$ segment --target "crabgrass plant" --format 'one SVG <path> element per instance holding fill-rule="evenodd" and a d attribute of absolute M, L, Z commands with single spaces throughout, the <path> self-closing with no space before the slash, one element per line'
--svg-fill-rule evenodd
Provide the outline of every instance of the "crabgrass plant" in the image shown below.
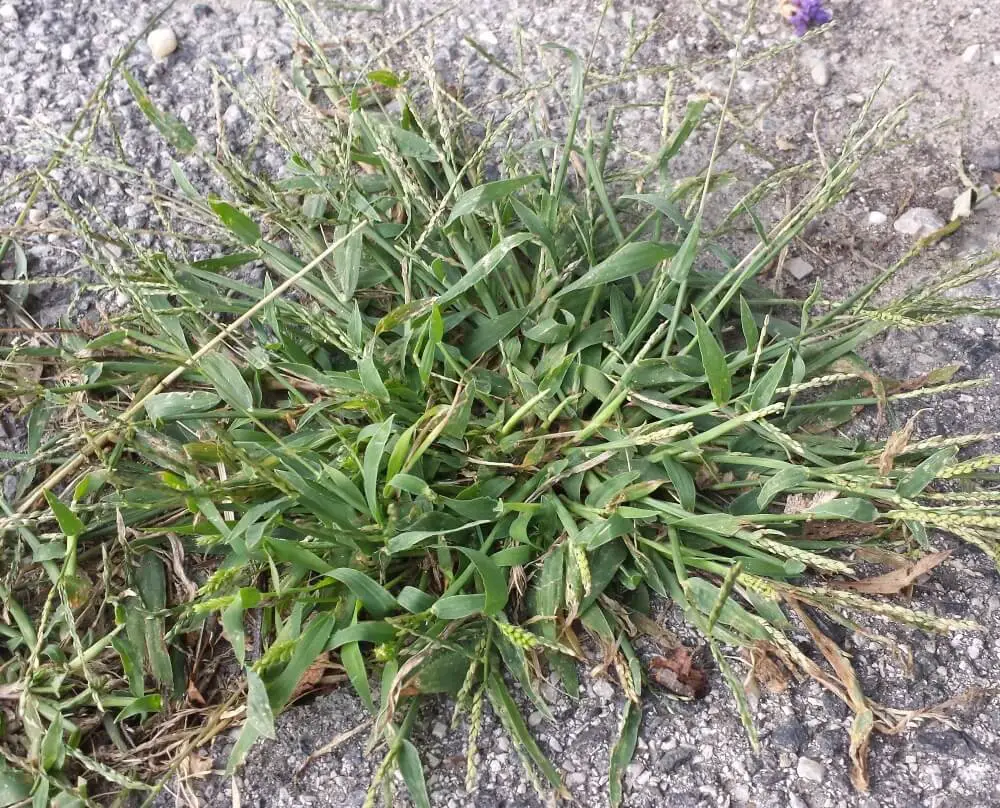
<path fill-rule="evenodd" d="M 445 88 L 380 70 L 344 76 L 304 31 L 294 75 L 299 120 L 283 124 L 266 103 L 247 103 L 264 135 L 288 152 L 281 177 L 256 174 L 224 145 L 209 153 L 126 72 L 135 100 L 178 155 L 200 157 L 226 189 L 226 198 L 204 194 L 176 163 L 173 187 L 151 184 L 151 197 L 164 223 L 163 244 L 152 248 L 46 185 L 105 287 L 127 293 L 131 305 L 90 336 L 71 329 L 54 340 L 7 340 L 6 389 L 28 420 L 28 453 L 13 456 L 0 545 L 0 802 L 68 806 L 122 798 L 153 774 L 190 765 L 192 748 L 239 721 L 231 771 L 291 701 L 333 680 L 348 681 L 371 714 L 369 749 L 380 758 L 366 804 L 390 797 L 398 770 L 416 806 L 429 806 L 419 752 L 409 738 L 424 698 L 447 692 L 468 735 L 468 788 L 477 785 L 477 736 L 488 707 L 509 732 L 528 778 L 540 794 L 569 794 L 523 720 L 518 700 L 549 716 L 539 676 L 552 674 L 575 696 L 581 661 L 620 682 L 625 706 L 610 769 L 610 804 L 622 803 L 622 774 L 637 744 L 647 649 L 677 651 L 676 639 L 650 616 L 651 598 L 671 600 L 702 637 L 756 746 L 743 677 L 723 651 L 731 646 L 813 678 L 850 705 L 853 782 L 864 789 L 868 738 L 924 715 L 879 705 L 863 693 L 847 655 L 819 628 L 831 621 L 870 633 L 871 615 L 932 631 L 973 630 L 973 622 L 921 612 L 853 583 L 852 550 L 890 546 L 912 554 L 897 590 L 941 560 L 924 554 L 933 531 L 946 531 L 999 559 L 1000 494 L 980 485 L 1000 457 L 958 455 L 988 435 L 916 438 L 898 422 L 887 441 L 838 431 L 866 407 L 893 421 L 896 402 L 956 389 L 953 367 L 903 382 L 878 377 L 857 354 L 878 333 L 993 310 L 993 302 L 955 294 L 993 269 L 984 259 L 877 306 L 874 295 L 934 237 L 843 301 L 825 301 L 819 287 L 802 303 L 776 297 L 757 281 L 810 223 L 844 196 L 858 167 L 890 137 L 905 109 L 876 114 L 869 103 L 835 155 L 769 179 L 723 209 L 715 164 L 738 130 L 726 99 L 695 98 L 666 130 L 659 151 L 639 168 L 609 168 L 612 125 L 596 138 L 582 122 L 589 66 L 570 52 L 565 138 L 558 142 L 533 124 L 531 87 L 510 115 L 486 127 Z M 674 170 L 694 132 L 715 143 L 700 170 L 688 176 Z M 794 186 L 802 193 L 784 217 L 765 225 L 765 200 Z M 754 239 L 739 255 L 723 244 L 734 226 Z M 211 257 L 192 258 L 198 239 L 217 246 Z M 65 159 L 96 159 L 67 143 Z M 139 182 L 142 171 L 108 164 Z M 789 637 L 811 638 L 812 655 Z M 240 271 L 264 268 L 259 284 Z"/>

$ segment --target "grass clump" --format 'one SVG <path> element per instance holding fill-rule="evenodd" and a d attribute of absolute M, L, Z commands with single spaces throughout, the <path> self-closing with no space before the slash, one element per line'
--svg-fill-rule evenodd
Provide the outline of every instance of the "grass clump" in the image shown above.
<path fill-rule="evenodd" d="M 911 439 L 912 424 L 897 424 L 886 442 L 839 432 L 865 406 L 892 420 L 896 401 L 957 388 L 953 367 L 903 382 L 878 377 L 856 352 L 879 333 L 991 310 L 993 303 L 953 293 L 993 269 L 985 259 L 877 307 L 872 297 L 927 241 L 845 301 L 779 299 L 756 282 L 804 227 L 842 198 L 864 158 L 883 146 L 905 110 L 865 111 L 835 156 L 765 181 L 730 210 L 713 208 L 724 175 L 714 169 L 732 134 L 725 101 L 694 98 L 653 159 L 636 170 L 608 169 L 611 144 L 580 126 L 588 68 L 572 53 L 566 139 L 508 143 L 531 103 L 483 132 L 458 97 L 382 70 L 346 80 L 316 44 L 303 50 L 294 77 L 309 126 L 282 125 L 265 104 L 255 110 L 261 130 L 289 152 L 280 178 L 261 176 L 225 148 L 199 155 L 227 188 L 228 199 L 204 194 L 175 166 L 177 189 L 151 188 L 170 249 L 145 248 L 130 233 L 62 203 L 88 262 L 107 286 L 128 293 L 132 305 L 95 338 L 69 333 L 56 343 L 8 344 L 8 386 L 29 419 L 29 452 L 15 464 L 16 503 L 3 503 L 0 688 L 4 716 L 0 792 L 37 804 L 89 804 L 183 762 L 194 745 L 243 720 L 229 767 L 236 768 L 256 739 L 273 735 L 273 715 L 324 679 L 343 675 L 372 714 L 371 748 L 382 756 L 367 804 L 390 792 L 399 770 L 415 805 L 429 805 L 418 751 L 408 738 L 424 697 L 447 692 L 468 729 L 468 787 L 475 788 L 477 737 L 487 703 L 510 733 L 529 779 L 541 794 L 568 794 L 520 716 L 515 691 L 549 715 L 536 683 L 550 670 L 572 696 L 579 690 L 578 662 L 595 659 L 619 681 L 626 698 L 620 737 L 611 755 L 610 802 L 622 802 L 621 777 L 635 746 L 647 677 L 640 644 L 676 645 L 649 617 L 651 597 L 673 600 L 702 635 L 757 745 L 744 685 L 721 649 L 734 645 L 815 678 L 851 706 L 854 784 L 866 788 L 865 751 L 872 731 L 893 731 L 910 716 L 867 699 L 844 652 L 820 631 L 817 615 L 851 627 L 856 615 L 879 615 L 933 632 L 975 628 L 839 585 L 851 579 L 850 550 L 891 544 L 921 554 L 931 529 L 947 531 L 997 557 L 997 493 L 975 487 L 999 458 L 958 458 L 959 449 L 989 436 Z M 196 139 L 127 76 L 138 103 L 179 154 L 198 151 Z M 767 227 L 760 212 L 765 198 L 809 172 L 814 182 L 785 217 Z M 716 139 L 703 169 L 684 177 L 673 169 L 691 134 L 708 129 Z M 740 256 L 725 249 L 725 234 L 736 224 L 756 231 L 756 243 Z M 218 685 L 217 668 L 227 658 L 241 667 L 246 695 Z M 197 261 L 188 248 L 196 240 L 229 246 Z M 817 654 L 809 657 L 788 636 L 795 629 L 811 635 Z M 260 285 L 239 271 L 265 266 Z M 30 380 L 44 365 L 47 384 Z"/>

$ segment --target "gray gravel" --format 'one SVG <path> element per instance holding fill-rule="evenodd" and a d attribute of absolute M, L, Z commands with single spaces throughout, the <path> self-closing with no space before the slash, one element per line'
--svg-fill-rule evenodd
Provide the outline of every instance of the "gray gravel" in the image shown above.
<path fill-rule="evenodd" d="M 745 103 L 761 104 L 784 82 L 789 91 L 763 115 L 732 162 L 751 177 L 773 167 L 772 159 L 795 161 L 815 153 L 814 125 L 825 148 L 836 142 L 885 66 L 895 67 L 886 89 L 891 99 L 924 90 L 906 128 L 907 142 L 869 167 L 849 199 L 815 226 L 792 253 L 813 270 L 784 276 L 788 291 L 802 296 L 818 277 L 834 295 L 871 277 L 871 263 L 888 264 L 913 241 L 891 225 L 912 206 L 947 219 L 962 182 L 955 169 L 959 152 L 969 155 L 974 181 L 991 182 L 1000 165 L 1000 106 L 995 105 L 1000 19 L 971 0 L 831 2 L 839 25 L 828 34 L 738 79 Z M 848 717 L 845 708 L 810 682 L 761 698 L 755 714 L 765 749 L 752 755 L 725 687 L 713 672 L 708 697 L 692 704 L 652 696 L 647 703 L 637 758 L 626 777 L 628 806 L 892 806 L 892 808 L 1000 805 L 1000 719 L 990 699 L 954 714 L 954 726 L 934 724 L 897 737 L 876 737 L 871 756 L 872 794 L 859 796 L 849 786 L 846 753 Z M 0 4 L 0 180 L 43 165 L 55 134 L 63 133 L 118 49 L 146 23 L 152 5 L 144 0 L 18 0 Z M 218 121 L 238 144 L 250 138 L 239 107 L 212 103 L 212 66 L 238 81 L 243 70 L 262 79 L 288 65 L 294 36 L 274 6 L 245 0 L 182 1 L 165 19 L 180 40 L 177 52 L 156 64 L 142 47 L 129 61 L 157 102 L 186 121 L 205 142 L 212 142 Z M 1000 685 L 1000 601 L 996 571 L 980 554 L 961 547 L 914 595 L 915 605 L 943 614 L 974 616 L 987 628 L 984 634 L 935 637 L 889 628 L 914 654 L 912 674 L 893 664 L 871 641 L 856 635 L 842 637 L 870 693 L 887 704 L 919 706 L 942 701 L 969 688 Z M 239 777 L 189 782 L 205 806 L 360 806 L 375 763 L 353 742 L 294 776 L 304 756 L 365 719 L 361 706 L 343 689 L 289 710 L 278 722 L 278 740 L 257 747 Z M 468 36 L 512 63 L 520 46 L 535 74 L 559 63 L 536 56 L 535 46 L 548 39 L 586 51 L 594 34 L 597 2 L 502 0 L 476 9 L 461 5 L 421 27 L 414 40 L 430 48 L 436 65 L 482 97 L 513 90 L 513 80 L 488 65 L 464 40 Z M 604 22 L 594 61 L 611 71 L 630 41 L 663 10 L 666 16 L 642 50 L 648 64 L 706 60 L 696 87 L 718 92 L 727 77 L 721 61 L 730 46 L 722 32 L 736 30 L 744 4 L 733 0 L 706 0 L 707 17 L 694 2 L 657 5 L 618 1 Z M 585 695 L 576 703 L 547 688 L 556 723 L 532 716 L 532 726 L 582 806 L 606 805 L 607 749 L 621 715 L 621 696 L 601 680 L 587 680 Z M 434 730 L 449 712 L 442 704 L 429 709 L 419 738 L 434 806 L 538 806 L 501 727 L 488 715 L 483 728 L 480 788 L 465 795 L 463 735 Z M 59 279 L 83 277 L 83 268 L 59 240 L 61 224 L 44 201 L 33 211 L 27 311 L 43 325 L 99 319 L 116 301 L 106 290 L 80 296 Z M 870 352 L 880 369 L 903 377 L 957 360 L 978 376 L 1000 373 L 1000 330 L 996 323 L 968 322 L 891 337 Z M 330 4 L 318 13 L 327 38 L 354 53 L 376 51 L 445 8 L 445 3 L 388 0 L 380 13 L 349 12 Z M 99 173 L 66 168 L 54 174 L 66 196 L 130 227 L 143 228 L 149 219 L 143 182 L 126 186 Z M 998 428 L 997 385 L 950 398 L 920 421 L 925 434 Z M 112 96 L 123 150 L 156 178 L 167 178 L 170 157 L 122 86 Z M 631 104 L 618 119 L 623 142 L 640 149 L 657 138 L 662 76 L 638 75 L 613 102 Z M 976 210 L 963 235 L 938 246 L 895 285 L 918 283 L 963 252 L 998 244 L 1000 206 Z M 750 44 L 759 49 L 791 40 L 767 2 Z M 0 206 L 0 224 L 13 222 L 24 195 Z M 208 752 L 222 769 L 229 741 L 223 738 Z M 398 63 L 398 47 L 379 59 L 387 67 Z M 668 610 L 663 619 L 684 633 L 679 616 Z M 998 295 L 996 279 L 983 283 L 979 293 Z M 260 168 L 276 170 L 276 156 L 264 154 Z"/>

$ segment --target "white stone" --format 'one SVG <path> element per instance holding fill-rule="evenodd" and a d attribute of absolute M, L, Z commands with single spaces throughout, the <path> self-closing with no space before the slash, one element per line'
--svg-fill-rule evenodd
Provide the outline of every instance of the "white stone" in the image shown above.
<path fill-rule="evenodd" d="M 868 217 L 869 224 L 876 226 L 881 226 L 885 224 L 888 218 L 887 215 L 877 210 L 871 210 Z"/>
<path fill-rule="evenodd" d="M 992 57 L 992 62 L 994 66 L 1000 66 L 1000 50 L 993 52 Z"/>
<path fill-rule="evenodd" d="M 163 60 L 175 51 L 178 45 L 175 33 L 172 29 L 165 27 L 152 30 L 147 38 L 147 44 L 154 59 L 159 60 Z"/>
<path fill-rule="evenodd" d="M 810 74 L 813 81 L 817 86 L 824 87 L 828 85 L 830 81 L 830 72 L 829 68 L 825 62 L 821 60 L 817 60 L 811 67 Z"/>
<path fill-rule="evenodd" d="M 807 757 L 800 757 L 796 767 L 796 771 L 799 777 L 806 780 L 817 783 L 823 782 L 825 775 L 825 767 L 820 763 Z"/>
<path fill-rule="evenodd" d="M 922 238 L 934 232 L 944 226 L 945 222 L 931 209 L 919 207 L 909 209 L 896 219 L 893 226 L 896 231 L 903 234 Z"/>
<path fill-rule="evenodd" d="M 961 58 L 964 63 L 969 64 L 979 60 L 982 52 L 982 45 L 977 43 L 969 46 L 963 51 Z"/>
<path fill-rule="evenodd" d="M 615 694 L 613 686 L 605 679 L 597 679 L 593 684 L 592 688 L 595 695 L 604 700 L 610 700 L 614 698 Z"/>
<path fill-rule="evenodd" d="M 952 212 L 950 219 L 953 221 L 959 218 L 966 218 L 971 216 L 973 208 L 973 201 L 975 192 L 973 188 L 968 188 L 963 192 L 954 200 Z"/>
<path fill-rule="evenodd" d="M 66 62 L 72 61 L 76 55 L 77 46 L 73 43 L 65 43 L 60 48 L 59 54 L 61 61 Z"/>
<path fill-rule="evenodd" d="M 0 6 L 0 20 L 11 22 L 18 22 L 18 14 L 15 6 L 11 3 L 6 3 Z"/>
<path fill-rule="evenodd" d="M 794 257 L 788 261 L 784 268 L 797 280 L 802 280 L 810 275 L 814 270 L 813 266 L 800 257 Z"/>
<path fill-rule="evenodd" d="M 435 722 L 432 728 L 432 735 L 439 740 L 444 738 L 447 734 L 447 727 L 444 723 L 440 722 Z"/>
<path fill-rule="evenodd" d="M 30 224 L 34 224 L 36 225 L 40 223 L 46 218 L 47 212 L 43 207 L 36 206 L 29 209 L 27 218 Z"/>

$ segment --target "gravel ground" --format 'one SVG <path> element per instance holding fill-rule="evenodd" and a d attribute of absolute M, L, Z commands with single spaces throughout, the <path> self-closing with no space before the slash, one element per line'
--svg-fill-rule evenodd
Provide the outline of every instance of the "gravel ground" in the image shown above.
<path fill-rule="evenodd" d="M 810 155 L 836 142 L 885 68 L 890 67 L 887 100 L 919 92 L 899 147 L 868 166 L 852 194 L 795 247 L 784 281 L 792 294 L 803 295 L 818 277 L 830 295 L 850 288 L 902 253 L 914 237 L 899 231 L 919 207 L 946 219 L 961 188 L 960 158 L 976 183 L 1000 180 L 1000 107 L 995 102 L 1000 60 L 1000 19 L 970 1 L 831 2 L 838 25 L 832 30 L 739 77 L 738 90 L 746 103 L 764 105 L 779 86 L 786 93 L 766 110 L 732 163 L 751 175 Z M 1000 716 L 988 697 L 954 713 L 954 726 L 932 724 L 901 736 L 876 738 L 871 755 L 872 793 L 857 795 L 847 780 L 847 710 L 810 682 L 762 697 L 756 711 L 764 752 L 752 755 L 724 685 L 713 673 L 708 697 L 694 703 L 649 699 L 636 760 L 626 777 L 628 806 L 934 806 L 1000 805 Z M 50 133 L 63 133 L 118 49 L 146 23 L 152 7 L 142 0 L 20 0 L 0 4 L 0 180 L 44 165 Z M 324 37 L 353 53 L 381 51 L 423 20 L 413 39 L 428 46 L 438 67 L 483 97 L 513 89 L 517 84 L 476 54 L 466 36 L 512 64 L 522 48 L 531 75 L 544 69 L 533 48 L 549 39 L 586 52 L 594 36 L 598 4 L 579 0 L 501 0 L 474 11 L 429 1 L 387 0 L 380 12 L 318 6 Z M 274 6 L 245 0 L 181 1 L 166 17 L 181 46 L 159 64 L 142 48 L 129 61 L 155 97 L 210 143 L 218 124 L 238 141 L 246 137 L 244 116 L 236 105 L 213 104 L 211 67 L 238 79 L 242 71 L 264 78 L 288 65 L 294 36 Z M 915 605 L 943 614 L 971 616 L 983 622 L 985 633 L 941 638 L 890 629 L 914 653 L 911 672 L 895 665 L 870 641 L 857 635 L 841 637 L 871 694 L 883 703 L 914 707 L 933 704 L 972 688 L 1000 686 L 1000 601 L 996 570 L 980 554 L 961 548 L 914 593 Z M 261 745 L 235 780 L 209 778 L 188 784 L 206 806 L 360 806 L 374 764 L 353 741 L 294 776 L 305 756 L 365 718 L 361 707 L 344 689 L 290 710 L 280 718 L 278 741 Z M 720 90 L 726 79 L 727 34 L 739 29 L 746 4 L 732 0 L 654 5 L 617 1 L 603 24 L 594 62 L 610 71 L 640 30 L 663 14 L 637 60 L 648 65 L 704 60 L 699 89 Z M 575 703 L 548 688 L 555 724 L 533 714 L 530 722 L 582 806 L 606 805 L 607 749 L 623 706 L 618 692 L 603 680 L 586 679 L 585 696 Z M 434 806 L 537 806 L 502 729 L 488 717 L 483 729 L 480 789 L 465 795 L 463 737 L 445 729 L 447 707 L 428 709 L 419 737 Z M 967 322 L 893 337 L 872 349 L 871 357 L 884 372 L 904 376 L 958 360 L 973 374 L 1000 377 L 1000 330 L 996 323 Z M 99 317 L 116 302 L 105 293 L 74 297 L 64 279 L 79 277 L 82 267 L 59 244 L 59 223 L 41 203 L 33 210 L 27 310 L 44 325 Z M 54 175 L 67 195 L 130 227 L 146 226 L 142 187 L 126 187 L 98 173 L 60 169 Z M 626 103 L 617 125 L 625 143 L 640 149 L 658 137 L 662 75 L 638 75 L 612 103 Z M 965 252 L 1000 242 L 1000 205 L 979 207 L 961 235 L 933 249 L 898 282 L 916 284 Z M 998 428 L 995 385 L 950 398 L 920 421 L 925 434 Z M 122 86 L 111 95 L 125 150 L 155 177 L 167 176 L 169 157 Z M 748 44 L 755 50 L 793 41 L 767 2 Z M 0 223 L 12 222 L 24 197 L 2 202 Z M 221 767 L 229 742 L 224 738 L 208 752 Z M 389 48 L 379 61 L 394 66 L 400 50 Z M 677 614 L 666 612 L 663 620 L 683 632 Z M 995 280 L 978 291 L 999 296 Z M 164 807 L 179 801 L 171 794 L 160 797 Z"/>

